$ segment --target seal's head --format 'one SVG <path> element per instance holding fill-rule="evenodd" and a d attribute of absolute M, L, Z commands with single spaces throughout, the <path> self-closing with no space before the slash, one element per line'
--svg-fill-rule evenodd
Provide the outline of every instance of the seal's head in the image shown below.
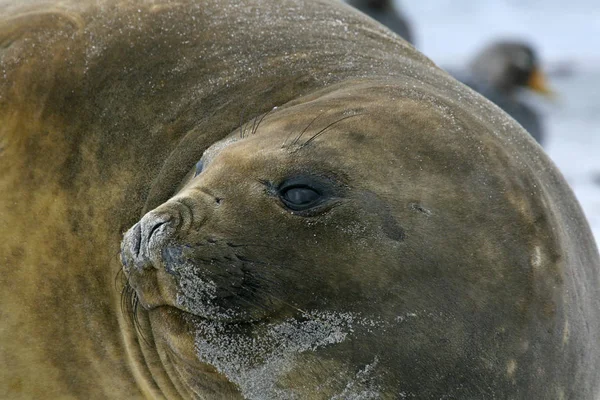
<path fill-rule="evenodd" d="M 343 341 L 351 328 L 349 318 L 394 319 L 398 314 L 396 289 L 401 271 L 393 260 L 398 257 L 405 235 L 398 213 L 401 208 L 412 211 L 394 198 L 397 182 L 388 173 L 396 168 L 395 157 L 383 137 L 360 127 L 376 123 L 368 109 L 376 110 L 376 105 L 349 108 L 343 99 L 333 97 L 272 111 L 254 120 L 205 151 L 172 198 L 147 214 L 126 233 L 122 246 L 124 271 L 142 306 L 152 314 L 177 314 L 177 318 L 153 319 L 153 337 L 168 337 L 179 330 L 171 325 L 190 323 L 195 331 L 196 352 L 205 353 L 208 345 L 198 345 L 208 334 L 198 332 L 211 325 L 255 339 L 287 325 L 298 337 L 265 341 L 259 349 L 245 349 L 258 354 L 244 354 L 255 361 L 246 366 L 253 369 L 261 357 L 264 361 L 283 344 L 301 347 L 287 350 L 277 358 L 289 358 L 305 351 Z M 200 361 L 212 363 L 231 380 L 243 386 L 236 376 L 210 354 L 200 354 Z M 380 165 L 370 160 L 377 154 Z M 233 353 L 243 350 L 222 348 Z M 363 364 L 373 362 L 373 354 Z"/>
<path fill-rule="evenodd" d="M 536 200 L 518 189 L 524 175 L 516 178 L 498 140 L 487 127 L 455 105 L 450 109 L 443 98 L 412 89 L 411 81 L 404 87 L 358 83 L 343 86 L 296 101 L 251 122 L 205 151 L 172 198 L 143 216 L 126 234 L 121 247 L 124 270 L 149 320 L 149 335 L 167 354 L 180 379 L 200 394 L 209 381 L 232 381 L 246 398 L 289 398 L 293 395 L 346 398 L 366 392 L 396 399 L 399 392 L 434 395 L 464 391 L 463 376 L 480 376 L 494 387 L 512 379 L 505 372 L 506 363 L 520 361 L 521 335 L 502 336 L 502 331 L 522 332 L 527 312 L 552 313 L 553 275 L 537 277 L 533 293 L 528 254 L 532 245 L 548 261 L 555 250 L 552 237 L 536 235 L 548 222 L 529 215 L 538 212 Z M 472 354 L 495 349 L 503 341 L 497 368 Z"/>

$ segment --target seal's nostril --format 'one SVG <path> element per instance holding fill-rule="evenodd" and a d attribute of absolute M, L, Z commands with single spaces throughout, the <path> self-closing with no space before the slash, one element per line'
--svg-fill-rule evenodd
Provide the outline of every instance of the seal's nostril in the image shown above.
<path fill-rule="evenodd" d="M 157 221 L 154 226 L 150 229 L 150 232 L 148 236 L 148 240 L 150 240 L 154 234 L 160 227 L 169 222 L 170 222 L 170 218 L 169 220 L 163 221 Z"/>
<path fill-rule="evenodd" d="M 133 249 L 136 256 L 137 257 L 139 256 L 141 245 L 141 224 L 137 223 L 134 228 L 133 231 L 133 235 L 134 235 L 132 239 L 133 241 Z"/>
<path fill-rule="evenodd" d="M 150 212 L 141 219 L 141 239 L 142 243 L 141 248 L 142 253 L 149 251 L 154 246 L 160 246 L 160 244 L 168 236 L 171 231 L 169 228 L 177 218 L 167 213 L 162 213 Z"/>

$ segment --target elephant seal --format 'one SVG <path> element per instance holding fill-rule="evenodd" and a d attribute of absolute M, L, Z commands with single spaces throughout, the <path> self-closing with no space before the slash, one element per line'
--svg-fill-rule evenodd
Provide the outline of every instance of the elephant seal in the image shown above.
<path fill-rule="evenodd" d="M 495 106 L 448 75 L 395 35 L 348 6 L 326 0 L 84 1 L 3 3 L 0 26 L 0 208 L 1 234 L 0 389 L 3 398 L 248 398 L 252 399 L 503 398 L 596 399 L 600 392 L 600 306 L 598 253 L 583 213 L 563 177 L 524 130 Z"/>

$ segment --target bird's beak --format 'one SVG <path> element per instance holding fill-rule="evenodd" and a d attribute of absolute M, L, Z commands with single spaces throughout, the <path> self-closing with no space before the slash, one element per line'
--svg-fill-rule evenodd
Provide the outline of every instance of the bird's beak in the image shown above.
<path fill-rule="evenodd" d="M 529 79 L 527 83 L 527 87 L 532 90 L 545 96 L 552 98 L 555 94 L 548 86 L 546 77 L 540 69 L 536 67 L 532 72 Z"/>

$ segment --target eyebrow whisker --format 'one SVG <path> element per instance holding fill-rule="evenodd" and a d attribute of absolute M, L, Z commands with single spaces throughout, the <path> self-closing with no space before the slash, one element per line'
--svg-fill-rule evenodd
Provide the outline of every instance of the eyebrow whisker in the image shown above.
<path fill-rule="evenodd" d="M 252 128 L 250 130 L 250 135 L 253 135 L 255 132 L 255 128 L 258 117 L 257 115 L 253 120 Z"/>
<path fill-rule="evenodd" d="M 245 112 L 246 108 L 245 106 L 243 110 L 242 108 L 242 111 L 240 115 L 240 121 L 239 125 L 240 133 L 240 139 L 242 139 L 244 138 L 243 121 L 244 117 L 243 119 Z"/>
<path fill-rule="evenodd" d="M 300 139 L 303 135 L 313 123 L 325 113 L 323 110 L 322 112 L 312 119 L 309 123 L 300 133 L 290 145 L 291 146 L 295 145 Z M 291 135 L 291 131 L 290 133 L 286 138 L 282 146 L 284 148 L 285 144 Z"/>
<path fill-rule="evenodd" d="M 273 107 L 273 108 L 264 114 L 263 115 L 258 122 L 255 127 L 253 125 L 253 130 L 251 131 L 251 135 L 254 135 L 257 131 L 260 125 L 264 118 L 272 112 L 276 110 L 279 107 Z"/>
<path fill-rule="evenodd" d="M 353 115 L 347 116 L 337 120 L 331 123 L 325 127 L 315 134 L 305 142 L 302 144 L 301 148 L 306 146 L 307 145 L 334 125 L 346 119 L 362 115 L 364 114 L 355 114 Z"/>

